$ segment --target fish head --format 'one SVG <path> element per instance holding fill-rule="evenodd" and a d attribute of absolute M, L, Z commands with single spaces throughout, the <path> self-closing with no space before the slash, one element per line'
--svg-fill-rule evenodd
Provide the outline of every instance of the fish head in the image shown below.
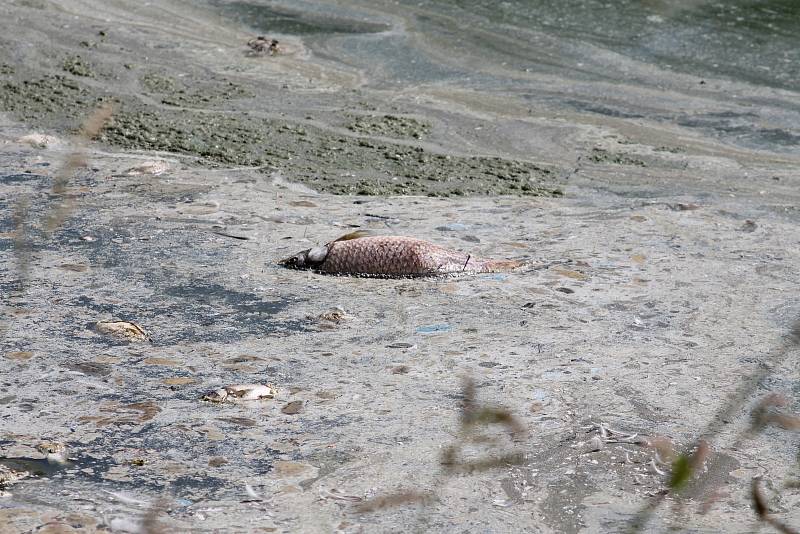
<path fill-rule="evenodd" d="M 328 252 L 328 246 L 320 246 L 302 251 L 294 255 L 279 261 L 278 264 L 286 268 L 299 269 L 313 269 L 319 266 L 326 259 Z"/>

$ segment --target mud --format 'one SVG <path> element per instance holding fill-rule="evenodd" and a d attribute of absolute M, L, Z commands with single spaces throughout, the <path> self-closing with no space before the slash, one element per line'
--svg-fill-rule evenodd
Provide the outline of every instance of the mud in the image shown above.
<path fill-rule="evenodd" d="M 155 521 L 166 532 L 451 532 L 453 527 L 486 532 L 623 532 L 648 503 L 664 498 L 648 523 L 648 531 L 750 532 L 758 528 L 748 491 L 752 477 L 762 475 L 771 511 L 785 523 L 800 525 L 796 435 L 776 426 L 749 434 L 753 403 L 770 392 L 784 393 L 797 411 L 796 346 L 777 359 L 774 351 L 798 316 L 800 159 L 793 149 L 791 91 L 710 76 L 697 77 L 615 59 L 635 72 L 624 85 L 594 78 L 606 56 L 590 54 L 580 76 L 563 74 L 571 56 L 542 38 L 532 68 L 521 44 L 508 64 L 506 36 L 484 32 L 486 46 L 446 47 L 469 20 L 405 5 L 198 3 L 54 2 L 24 0 L 0 5 L 0 251 L 0 290 L 3 296 L 0 359 L 0 464 L 43 467 L 35 446 L 44 440 L 62 442 L 75 464 L 3 485 L 0 501 L 0 531 L 143 532 Z M 281 269 L 277 260 L 358 229 L 421 238 L 480 257 L 526 260 L 531 270 L 430 280 L 388 280 L 326 276 Z M 712 457 L 690 488 L 666 497 L 671 467 L 641 441 L 602 441 L 600 426 L 645 439 L 661 436 L 679 450 L 689 448 L 743 381 L 754 372 L 767 376 L 711 437 Z M 91 109 L 103 101 L 114 104 L 113 122 L 86 148 L 86 166 L 73 167 L 65 197 L 52 191 L 73 146 L 72 136 Z M 200 400 L 210 391 L 236 383 L 275 385 L 276 399 L 217 404 Z M 95 330 L 104 319 L 140 324 L 150 339 L 130 343 Z M 252 57 L 245 43 L 260 33 L 280 40 L 283 53 Z M 71 209 L 54 233 L 47 232 L 45 216 L 65 198 Z M 41 148 L 19 140 L 36 131 L 61 140 Z M 159 161 L 159 175 L 125 171 Z M 254 9 L 252 24 L 271 27 L 247 28 L 236 15 Z M 487 417 L 468 426 L 467 405 Z"/>

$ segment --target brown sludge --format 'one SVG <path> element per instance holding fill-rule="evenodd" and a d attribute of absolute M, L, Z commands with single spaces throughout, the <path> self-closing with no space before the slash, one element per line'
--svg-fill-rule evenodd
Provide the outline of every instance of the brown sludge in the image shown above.
<path fill-rule="evenodd" d="M 281 265 L 291 268 L 302 269 L 309 269 L 328 274 L 354 275 L 384 277 L 429 276 L 463 273 L 481 273 L 510 271 L 521 266 L 524 262 L 513 260 L 498 260 L 477 258 L 465 253 L 445 248 L 421 239 L 399 236 L 387 236 L 353 237 L 345 236 L 324 246 L 308 250 L 281 261 Z"/>

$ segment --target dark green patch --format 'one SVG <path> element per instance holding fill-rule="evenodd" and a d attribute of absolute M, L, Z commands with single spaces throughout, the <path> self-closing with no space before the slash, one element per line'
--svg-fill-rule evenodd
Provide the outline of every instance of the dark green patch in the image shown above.
<path fill-rule="evenodd" d="M 97 93 L 64 76 L 58 75 L 50 75 L 34 80 L 26 80 L 19 82 L 8 82 L 0 86 L 0 108 L 11 112 L 21 120 L 35 125 L 52 127 L 63 126 L 66 118 L 69 123 L 74 123 L 74 119 L 83 119 L 103 98 Z"/>
<path fill-rule="evenodd" d="M 679 147 L 660 146 L 655 148 L 654 149 L 655 152 L 664 152 L 673 153 L 673 154 L 686 152 L 685 148 Z"/>
<path fill-rule="evenodd" d="M 681 454 L 673 463 L 671 477 L 669 482 L 669 486 L 672 490 L 677 491 L 684 487 L 692 475 L 692 469 L 690 460 L 688 456 Z"/>
<path fill-rule="evenodd" d="M 188 86 L 171 77 L 154 72 L 150 72 L 142 76 L 140 80 L 141 85 L 147 92 L 161 95 L 161 103 L 180 107 L 187 106 L 192 107 L 243 98 L 253 98 L 255 94 L 232 82 L 224 80 L 213 80 L 209 83 L 199 87 Z"/>
<path fill-rule="evenodd" d="M 392 115 L 383 115 L 381 116 L 356 116 L 348 126 L 350 130 L 360 134 L 364 134 L 400 138 L 412 138 L 419 139 L 428 134 L 431 128 L 429 123 L 410 117 L 403 117 Z"/>
<path fill-rule="evenodd" d="M 283 170 L 291 179 L 305 183 L 317 190 L 337 194 L 383 195 L 388 194 L 418 194 L 439 196 L 510 194 L 532 196 L 557 196 L 562 193 L 554 185 L 555 178 L 549 170 L 528 162 L 501 159 L 496 157 L 470 157 L 436 154 L 419 147 L 373 142 L 348 136 L 337 136 L 315 127 L 242 115 L 191 112 L 186 110 L 153 112 L 120 110 L 113 118 L 101 136 L 102 140 L 125 148 L 179 152 L 201 156 L 211 162 L 238 165 L 265 166 Z"/>
<path fill-rule="evenodd" d="M 65 59 L 62 65 L 62 69 L 67 72 L 76 76 L 94 78 L 95 74 L 90 65 L 80 56 L 72 56 Z"/>
<path fill-rule="evenodd" d="M 558 187 L 560 182 L 550 170 L 529 162 L 482 156 L 459 156 L 435 153 L 422 148 L 333 133 L 317 127 L 285 120 L 259 118 L 245 112 L 233 113 L 218 104 L 255 95 L 252 90 L 225 80 L 205 80 L 203 84 L 185 85 L 161 74 L 149 73 L 140 80 L 143 86 L 162 95 L 162 101 L 185 109 L 155 109 L 129 97 L 116 104 L 114 114 L 99 139 L 113 145 L 129 149 L 173 152 L 197 156 L 212 164 L 262 167 L 281 170 L 290 180 L 302 182 L 319 191 L 336 194 L 457 196 L 464 195 L 500 195 L 557 196 L 562 194 Z M 102 101 L 110 98 L 65 76 L 50 75 L 38 79 L 0 84 L 0 104 L 22 121 L 55 129 L 75 127 Z M 361 118 L 352 127 L 373 134 L 414 137 L 428 131 L 428 125 L 417 120 L 387 115 Z M 185 108 L 194 106 L 207 108 L 195 111 Z M 207 109 L 209 102 L 215 102 L 214 111 Z"/>
<path fill-rule="evenodd" d="M 603 149 L 597 148 L 593 148 L 592 151 L 588 157 L 589 160 L 595 163 L 607 163 L 623 165 L 631 165 L 635 166 L 646 167 L 647 165 L 643 160 L 620 153 L 613 153 Z"/>
<path fill-rule="evenodd" d="M 149 91 L 157 93 L 165 93 L 174 91 L 176 87 L 176 83 L 174 79 L 154 73 L 147 73 L 141 77 L 140 81 L 142 86 Z"/>

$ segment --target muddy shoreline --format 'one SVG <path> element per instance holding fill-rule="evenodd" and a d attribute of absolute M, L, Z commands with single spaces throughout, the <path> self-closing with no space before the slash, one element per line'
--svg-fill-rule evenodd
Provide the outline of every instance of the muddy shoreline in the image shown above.
<path fill-rule="evenodd" d="M 214 3 L 201 7 L 171 1 L 133 7 L 127 2 L 21 0 L 0 5 L 0 211 L 0 285 L 3 295 L 0 408 L 0 532 L 51 531 L 74 532 L 451 532 L 454 524 L 485 532 L 620 532 L 669 485 L 670 469 L 647 444 L 659 436 L 680 450 L 690 447 L 745 378 L 767 370 L 766 378 L 711 438 L 712 457 L 685 493 L 668 496 L 651 519 L 650 530 L 750 532 L 758 528 L 749 493 L 752 476 L 764 476 L 770 510 L 787 524 L 800 524 L 795 435 L 776 426 L 748 435 L 754 403 L 770 393 L 784 394 L 795 412 L 797 347 L 775 352 L 799 315 L 797 273 L 800 266 L 800 156 L 792 149 L 790 91 L 707 77 L 639 70 L 640 85 L 561 76 L 560 65 L 528 70 L 479 58 L 494 48 L 443 54 L 451 34 L 423 31 L 430 23 L 453 29 L 464 21 L 387 5 L 309 4 L 303 17 L 280 3 L 259 14 L 296 32 L 278 35 L 280 54 L 253 54 L 246 43 L 258 34 Z M 436 279 L 385 280 L 327 276 L 281 269 L 276 260 L 355 230 L 419 237 L 482 257 L 526 260 L 535 270 Z M 66 193 L 53 190 L 77 146 L 72 136 L 94 108 L 107 102 L 115 109 L 109 126 L 79 154 L 88 165 L 71 168 Z M 275 398 L 224 402 L 202 401 L 209 392 L 237 384 L 271 384 Z M 114 337 L 96 327 L 105 320 L 139 324 L 147 336 Z M 364 41 L 374 46 L 382 68 L 365 69 Z M 417 60 L 426 79 L 408 81 L 405 60 Z M 54 443 L 65 445 L 66 462 L 53 461 Z M 62 207 L 64 215 L 52 231 L 47 222 Z M 464 65 L 474 65 L 474 80 L 462 78 Z M 227 2 L 241 14 L 248 3 Z"/>

